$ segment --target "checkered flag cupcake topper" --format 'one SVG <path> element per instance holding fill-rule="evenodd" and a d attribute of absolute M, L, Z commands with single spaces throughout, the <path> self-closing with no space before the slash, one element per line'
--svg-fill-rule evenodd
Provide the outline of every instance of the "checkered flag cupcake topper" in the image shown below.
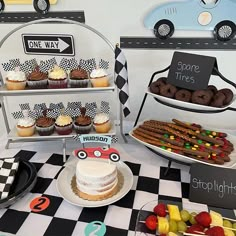
<path fill-rule="evenodd" d="M 28 64 L 28 68 L 29 67 L 31 72 L 35 70 L 35 69 L 38 65 L 38 64 L 35 58 L 32 59 L 27 61 L 26 60 L 26 64 Z"/>
<path fill-rule="evenodd" d="M 62 58 L 59 64 L 59 67 L 66 71 L 70 70 L 70 66 L 69 62 L 67 58 Z"/>
<path fill-rule="evenodd" d="M 17 120 L 17 119 L 24 118 L 23 112 L 21 111 L 16 111 L 18 112 L 13 112 L 12 114 L 13 118 Z"/>
<path fill-rule="evenodd" d="M 84 70 L 88 72 L 89 73 L 91 73 L 93 69 L 93 67 L 92 63 L 91 63 L 87 60 L 80 59 L 79 67 Z"/>
<path fill-rule="evenodd" d="M 55 58 L 56 57 L 49 59 L 45 61 L 40 61 L 39 68 L 40 71 L 46 73 L 50 70 L 53 69 L 54 66 L 57 65 L 57 62 Z"/>
<path fill-rule="evenodd" d="M 75 109 L 82 107 L 82 103 L 80 101 L 78 102 L 68 102 L 67 105 L 68 108 Z"/>
<path fill-rule="evenodd" d="M 95 58 L 92 58 L 87 60 L 88 62 L 91 66 L 92 70 L 96 69 L 97 67 L 96 61 Z"/>
<path fill-rule="evenodd" d="M 10 59 L 8 62 L 2 63 L 3 70 L 7 72 L 8 71 L 13 71 L 17 68 L 19 68 L 21 63 L 20 64 L 20 59 L 18 58 L 16 59 Z"/>
<path fill-rule="evenodd" d="M 25 103 L 23 104 L 19 104 L 21 110 L 30 110 L 30 106 L 29 103 Z"/>
<path fill-rule="evenodd" d="M 114 135 L 110 138 L 112 138 L 111 142 L 113 143 L 117 143 L 118 141 L 118 137 Z"/>
<path fill-rule="evenodd" d="M 9 62 L 10 63 L 12 63 L 15 67 L 19 67 L 21 63 L 20 64 L 20 59 L 18 58 L 14 59 L 10 59 Z"/>
<path fill-rule="evenodd" d="M 70 70 L 77 69 L 79 66 L 78 61 L 74 58 L 70 58 L 72 59 L 68 59 L 69 68 Z"/>
<path fill-rule="evenodd" d="M 29 74 L 32 70 L 31 66 L 29 65 L 27 61 L 19 65 L 20 70 L 24 72 L 25 74 Z"/>
<path fill-rule="evenodd" d="M 37 119 L 41 117 L 43 117 L 43 111 L 41 110 L 29 110 L 29 117 L 36 120 Z"/>
<path fill-rule="evenodd" d="M 60 114 L 61 116 L 61 110 L 57 109 L 53 109 L 55 110 L 47 110 L 46 116 L 50 118 L 56 119 Z"/>
<path fill-rule="evenodd" d="M 46 103 L 42 103 L 40 104 L 35 104 L 33 109 L 36 110 L 46 110 L 47 108 Z"/>
<path fill-rule="evenodd" d="M 53 109 L 57 109 L 60 110 L 65 108 L 63 103 L 61 102 L 59 103 L 50 103 L 49 108 L 50 109 L 55 110 Z"/>
<path fill-rule="evenodd" d="M 100 109 L 102 113 L 110 114 L 108 113 L 110 113 L 110 109 L 109 102 L 103 101 L 102 100 Z"/>
<path fill-rule="evenodd" d="M 90 116 L 88 117 L 94 118 L 96 114 L 97 106 L 95 102 L 91 102 L 93 103 L 86 103 L 85 106 L 86 110 L 86 114 L 84 115 Z"/>
<path fill-rule="evenodd" d="M 106 61 L 102 59 L 99 61 L 99 68 L 107 70 L 109 69 L 109 61 Z"/>

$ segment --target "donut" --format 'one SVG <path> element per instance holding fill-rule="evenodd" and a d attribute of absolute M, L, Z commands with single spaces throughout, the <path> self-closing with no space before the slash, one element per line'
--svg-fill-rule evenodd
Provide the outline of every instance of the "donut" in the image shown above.
<path fill-rule="evenodd" d="M 202 105 L 209 105 L 209 104 L 211 101 L 212 97 L 212 93 L 207 90 L 197 90 L 193 92 L 192 95 L 191 101 L 194 103 Z"/>
<path fill-rule="evenodd" d="M 217 107 L 222 107 L 224 106 L 224 102 L 226 98 L 226 97 L 222 92 L 218 92 L 213 96 L 212 103 L 211 101 L 210 106 Z"/>
<path fill-rule="evenodd" d="M 172 98 L 174 97 L 176 92 L 177 92 L 177 88 L 173 85 L 169 84 L 167 84 L 161 87 L 160 88 L 160 95 L 164 96 L 165 97 Z"/>
<path fill-rule="evenodd" d="M 150 91 L 155 94 L 159 94 L 160 92 L 160 87 L 164 86 L 165 84 L 166 86 L 166 82 L 167 78 L 163 77 L 160 78 L 154 82 L 151 83 L 150 87 Z"/>
<path fill-rule="evenodd" d="M 213 92 L 213 95 L 216 94 L 218 90 L 217 89 L 214 85 L 208 85 L 207 90 L 209 90 Z"/>
<path fill-rule="evenodd" d="M 220 90 L 217 92 L 222 92 L 225 96 L 226 97 L 224 101 L 223 100 L 223 105 L 227 105 L 230 104 L 231 100 L 232 102 L 233 96 L 234 96 L 232 91 L 230 89 L 226 88 Z"/>
<path fill-rule="evenodd" d="M 188 90 L 184 89 L 182 89 L 178 90 L 175 94 L 175 99 L 178 100 L 186 102 L 190 102 L 191 100 L 192 93 Z"/>

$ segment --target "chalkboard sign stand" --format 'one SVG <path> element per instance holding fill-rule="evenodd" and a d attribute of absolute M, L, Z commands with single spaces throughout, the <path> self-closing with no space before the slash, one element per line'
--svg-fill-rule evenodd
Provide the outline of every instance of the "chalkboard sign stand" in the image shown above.
<path fill-rule="evenodd" d="M 177 87 L 192 90 L 199 90 L 206 89 L 208 85 L 211 75 L 216 73 L 215 69 L 218 70 L 217 61 L 216 57 L 212 57 L 180 52 L 174 52 L 167 79 L 167 82 Z"/>
<path fill-rule="evenodd" d="M 190 188 L 189 200 L 194 202 L 203 203 L 212 206 L 219 207 L 223 208 L 236 209 L 236 169 L 222 168 L 207 165 L 199 164 L 201 163 L 196 163 L 191 165 L 190 174 L 191 175 Z"/>

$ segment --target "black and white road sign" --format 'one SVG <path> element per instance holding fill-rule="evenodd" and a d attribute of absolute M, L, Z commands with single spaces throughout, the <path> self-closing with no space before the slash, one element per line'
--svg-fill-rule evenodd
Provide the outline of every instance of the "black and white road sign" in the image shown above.
<path fill-rule="evenodd" d="M 69 56 L 73 56 L 75 55 L 74 44 L 74 40 L 72 35 L 68 35 L 64 34 L 63 35 L 51 34 L 22 34 L 22 38 L 25 54 L 41 54 L 52 55 Z"/>

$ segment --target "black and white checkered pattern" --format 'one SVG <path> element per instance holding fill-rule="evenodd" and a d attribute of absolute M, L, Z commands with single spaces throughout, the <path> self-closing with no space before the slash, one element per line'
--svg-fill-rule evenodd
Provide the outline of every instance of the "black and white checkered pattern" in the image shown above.
<path fill-rule="evenodd" d="M 126 117 L 130 114 L 129 99 L 129 94 L 128 79 L 127 62 L 125 57 L 123 53 L 119 47 L 117 46 L 116 45 L 115 52 L 115 82 L 118 88 L 119 92 L 119 99 L 122 105 L 123 111 L 124 116 Z"/>
<path fill-rule="evenodd" d="M 79 101 L 77 102 L 68 102 L 67 107 L 68 107 L 72 109 L 80 109 L 78 108 L 82 107 L 82 103 Z"/>
<path fill-rule="evenodd" d="M 87 224 L 93 221 L 98 220 L 105 224 L 107 230 L 105 236 L 135 236 L 136 221 L 139 211 L 143 205 L 151 201 L 156 200 L 160 202 L 178 205 L 180 208 L 191 209 L 196 212 L 201 211 L 215 210 L 226 217 L 235 219 L 235 215 L 234 210 L 209 207 L 207 205 L 190 202 L 188 198 L 189 192 L 189 175 L 188 170 L 182 170 L 178 168 L 171 168 L 166 176 L 166 167 L 148 164 L 145 162 L 142 164 L 135 162 L 125 161 L 126 165 L 130 168 L 133 174 L 134 182 L 132 188 L 122 199 L 107 206 L 96 208 L 85 208 L 73 205 L 64 200 L 58 193 L 56 189 L 56 185 L 58 176 L 68 163 L 63 163 L 63 158 L 62 154 L 20 150 L 16 155 L 34 164 L 38 172 L 37 183 L 30 193 L 29 193 L 15 204 L 6 209 L 0 209 L 0 231 L 18 236 L 26 235 L 45 236 L 59 235 L 72 236 L 84 236 L 84 230 Z M 29 206 L 32 200 L 40 196 L 47 197 L 50 201 L 49 207 L 39 213 L 33 213 Z M 136 236 L 154 236 L 155 234 L 149 231 L 141 234 L 137 232 Z M 138 222 L 137 228 L 142 228 L 145 232 L 144 222 Z M 69 163 L 75 159 L 72 155 L 67 157 Z"/>
<path fill-rule="evenodd" d="M 49 59 L 45 61 L 40 61 L 39 67 L 40 71 L 45 72 L 43 73 L 47 73 L 49 70 L 53 69 L 54 66 L 57 65 L 57 62 L 55 58 L 56 57 Z"/>
<path fill-rule="evenodd" d="M 52 110 L 47 110 L 47 112 L 46 116 L 52 118 L 56 119 L 60 114 L 61 116 L 61 110 L 59 109 L 56 109 Z"/>
<path fill-rule="evenodd" d="M 15 69 L 15 65 L 12 63 L 11 63 L 5 62 L 7 63 L 2 63 L 3 70 L 7 72 L 8 71 L 13 71 Z"/>
<path fill-rule="evenodd" d="M 68 59 L 69 68 L 70 70 L 77 69 L 79 66 L 78 61 L 74 58 L 70 58 L 72 59 Z"/>
<path fill-rule="evenodd" d="M 62 58 L 59 64 L 59 67 L 66 71 L 69 70 L 70 70 L 70 66 L 69 62 L 67 58 Z"/>
<path fill-rule="evenodd" d="M 13 64 L 15 68 L 20 66 L 21 63 L 19 58 L 15 58 L 17 59 L 11 59 L 10 58 L 9 63 L 12 63 Z"/>
<path fill-rule="evenodd" d="M 60 111 L 61 107 L 61 104 L 57 103 L 50 103 L 49 105 L 49 109 L 56 110 L 54 109 L 59 109 Z M 64 107 L 63 105 L 62 109 Z"/>
<path fill-rule="evenodd" d="M 92 58 L 87 60 L 88 62 L 89 65 L 90 63 L 92 70 L 93 70 L 97 68 L 96 58 L 95 60 L 95 58 Z"/>
<path fill-rule="evenodd" d="M 102 59 L 99 61 L 99 68 L 107 70 L 109 69 L 109 61 L 106 61 Z"/>
<path fill-rule="evenodd" d="M 32 70 L 31 65 L 30 65 L 26 62 L 23 63 L 19 65 L 20 70 L 24 72 L 25 74 L 29 74 Z"/>
<path fill-rule="evenodd" d="M 19 119 L 24 117 L 24 116 L 22 111 L 16 111 L 18 112 L 13 112 L 11 113 L 14 119 Z"/>
<path fill-rule="evenodd" d="M 32 59 L 31 59 L 25 62 L 28 64 L 28 65 L 31 71 L 31 72 L 35 70 L 35 69 L 38 64 L 36 59 L 34 58 Z"/>
<path fill-rule="evenodd" d="M 8 197 L 10 190 L 11 187 L 15 178 L 16 173 L 18 169 L 19 163 L 19 162 L 18 158 L 8 158 L 4 159 L 0 159 L 0 199 L 4 199 L 4 198 Z"/>
<path fill-rule="evenodd" d="M 86 115 L 92 118 L 94 118 L 96 114 L 97 110 L 97 107 L 96 102 L 92 102 L 90 103 L 86 103 L 85 105 L 86 111 Z"/>
<path fill-rule="evenodd" d="M 101 108 L 100 109 L 102 113 L 110 114 L 108 113 L 110 113 L 110 109 L 109 102 L 103 101 L 101 103 Z"/>
<path fill-rule="evenodd" d="M 117 143 L 118 141 L 118 137 L 114 135 L 113 134 L 111 142 L 113 143 Z"/>
<path fill-rule="evenodd" d="M 25 103 L 23 104 L 19 104 L 21 110 L 30 110 L 30 106 L 29 103 Z"/>
<path fill-rule="evenodd" d="M 93 62 L 89 60 L 86 60 L 80 59 L 79 67 L 83 69 L 89 73 L 91 73 L 94 68 Z"/>
<path fill-rule="evenodd" d="M 47 107 L 46 103 L 38 103 L 40 104 L 35 104 L 33 109 L 36 110 L 46 110 L 47 108 Z"/>

